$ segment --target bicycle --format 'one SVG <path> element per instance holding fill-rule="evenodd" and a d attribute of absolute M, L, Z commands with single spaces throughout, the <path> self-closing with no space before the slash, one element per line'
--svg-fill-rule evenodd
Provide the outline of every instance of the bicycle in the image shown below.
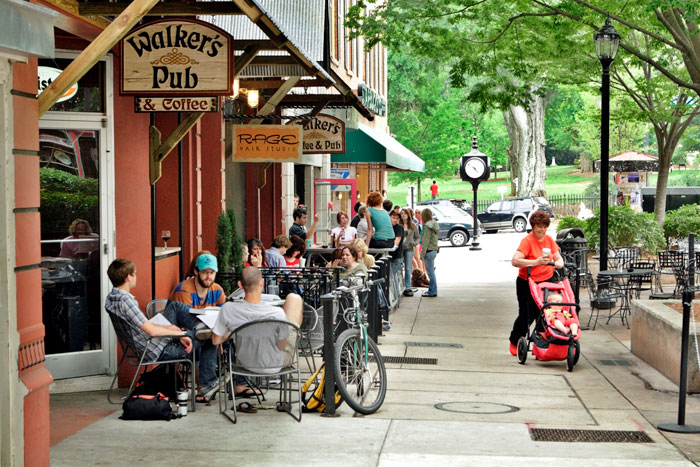
<path fill-rule="evenodd" d="M 366 415 L 376 412 L 381 406 L 384 400 L 387 388 L 386 371 L 383 359 L 375 343 L 367 333 L 367 313 L 360 305 L 359 292 L 368 291 L 370 286 L 380 283 L 384 279 L 378 279 L 364 284 L 347 287 L 343 286 L 337 288 L 335 292 L 334 307 L 338 306 L 343 295 L 349 295 L 352 301 L 351 306 L 342 310 L 342 317 L 349 327 L 339 335 L 334 346 L 335 352 L 335 376 L 338 389 L 343 398 L 355 411 Z"/>

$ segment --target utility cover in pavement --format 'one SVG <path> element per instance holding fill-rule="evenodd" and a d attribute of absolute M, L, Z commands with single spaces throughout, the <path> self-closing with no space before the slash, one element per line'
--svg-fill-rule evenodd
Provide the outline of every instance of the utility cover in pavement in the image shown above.
<path fill-rule="evenodd" d="M 599 360 L 599 364 L 606 366 L 633 366 L 633 363 L 627 360 L 609 360 L 605 359 L 607 360 Z"/>
<path fill-rule="evenodd" d="M 437 358 L 426 358 L 414 357 L 392 356 L 388 356 L 384 355 L 383 359 L 385 363 L 402 364 L 414 364 L 433 365 L 437 365 L 438 361 Z"/>
<path fill-rule="evenodd" d="M 530 428 L 529 430 L 532 441 L 559 442 L 591 442 L 624 443 L 653 443 L 653 440 L 643 431 L 605 430 L 554 429 Z"/>
<path fill-rule="evenodd" d="M 444 343 L 422 342 L 405 342 L 406 347 L 436 347 L 459 348 L 463 348 L 463 344 L 451 343 Z"/>
<path fill-rule="evenodd" d="M 474 414 L 499 414 L 515 412 L 521 410 L 517 407 L 505 404 L 485 402 L 469 401 L 459 401 L 457 402 L 449 402 L 434 404 L 436 409 L 452 412 Z"/>

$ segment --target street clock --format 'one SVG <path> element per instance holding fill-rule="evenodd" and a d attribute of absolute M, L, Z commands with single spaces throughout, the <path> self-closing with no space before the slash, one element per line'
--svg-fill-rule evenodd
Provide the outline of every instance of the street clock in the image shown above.
<path fill-rule="evenodd" d="M 480 152 L 477 147 L 476 137 L 473 137 L 472 150 L 468 153 L 462 156 L 460 160 L 460 176 L 463 181 L 476 182 L 485 181 L 489 179 L 490 173 L 490 164 L 489 157 Z"/>

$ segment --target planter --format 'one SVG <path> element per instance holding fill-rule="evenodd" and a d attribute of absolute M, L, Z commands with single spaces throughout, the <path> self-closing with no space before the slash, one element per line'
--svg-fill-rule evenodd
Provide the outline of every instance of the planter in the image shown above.
<path fill-rule="evenodd" d="M 663 374 L 677 385 L 679 384 L 680 369 L 682 314 L 668 307 L 664 302 L 648 300 L 634 300 L 631 305 L 631 349 L 633 353 Z M 698 360 L 695 349 L 695 342 L 692 332 L 692 322 L 689 342 L 687 388 L 688 393 L 700 393 L 700 374 L 698 370 Z"/>

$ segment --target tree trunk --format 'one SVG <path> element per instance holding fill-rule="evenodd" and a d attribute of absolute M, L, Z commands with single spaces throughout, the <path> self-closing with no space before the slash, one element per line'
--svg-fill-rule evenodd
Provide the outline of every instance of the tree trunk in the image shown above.
<path fill-rule="evenodd" d="M 516 181 L 518 178 L 518 173 L 519 167 L 517 155 L 518 153 L 518 140 L 514 131 L 511 130 L 512 126 L 510 114 L 509 112 L 503 112 L 504 122 L 509 135 L 509 145 L 507 149 L 508 157 L 508 166 L 510 173 L 510 195 L 514 197 L 517 193 Z"/>
<path fill-rule="evenodd" d="M 672 144 L 672 139 L 662 128 L 654 127 L 657 140 L 657 149 L 659 157 L 659 165 L 654 205 L 654 214 L 655 220 L 659 225 L 663 226 L 665 222 L 666 200 L 666 196 L 668 184 L 668 180 L 672 156 L 677 144 Z"/>
<path fill-rule="evenodd" d="M 505 119 L 510 141 L 509 152 L 509 159 L 512 157 L 517 160 L 517 172 L 511 164 L 511 171 L 518 180 L 517 187 L 517 196 L 545 196 L 546 161 L 545 154 L 544 119 L 547 102 L 552 97 L 544 98 L 532 93 L 528 109 L 520 106 L 510 106 Z"/>

